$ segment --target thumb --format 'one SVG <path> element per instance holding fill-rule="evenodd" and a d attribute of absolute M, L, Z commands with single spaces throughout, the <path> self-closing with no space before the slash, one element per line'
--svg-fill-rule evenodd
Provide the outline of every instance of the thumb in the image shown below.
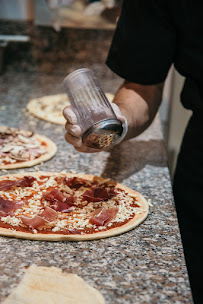
<path fill-rule="evenodd" d="M 123 114 L 121 112 L 117 104 L 113 103 L 111 104 L 114 111 L 118 120 L 120 120 L 122 123 L 123 128 L 123 132 L 120 138 L 117 142 L 116 144 L 120 143 L 124 138 L 126 135 L 128 131 L 128 125 L 127 120 Z"/>
<path fill-rule="evenodd" d="M 122 113 L 121 112 L 117 104 L 113 103 L 111 105 L 115 114 L 116 114 L 117 119 L 121 121 L 123 123 L 125 123 L 125 119 L 126 120 Z"/>
<path fill-rule="evenodd" d="M 63 111 L 64 118 L 66 119 L 68 123 L 73 124 L 71 125 L 77 124 L 77 118 L 74 112 L 73 111 L 71 106 L 68 106 L 64 108 Z"/>

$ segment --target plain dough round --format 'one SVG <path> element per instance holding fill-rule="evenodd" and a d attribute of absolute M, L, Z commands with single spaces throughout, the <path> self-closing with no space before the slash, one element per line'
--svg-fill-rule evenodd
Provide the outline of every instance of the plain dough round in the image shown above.
<path fill-rule="evenodd" d="M 105 300 L 101 294 L 98 290 L 92 287 L 87 283 L 80 277 L 75 274 L 69 273 L 68 274 L 62 273 L 61 269 L 54 267 L 46 267 L 31 265 L 27 270 L 19 284 L 6 299 L 2 304 L 40 304 L 44 303 L 53 304 L 57 303 L 62 304 L 105 304 Z"/>

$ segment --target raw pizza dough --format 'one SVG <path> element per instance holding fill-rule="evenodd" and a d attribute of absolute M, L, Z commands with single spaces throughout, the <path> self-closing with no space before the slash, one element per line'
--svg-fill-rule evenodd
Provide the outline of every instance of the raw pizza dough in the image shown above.
<path fill-rule="evenodd" d="M 18 231 L 15 224 L 11 229 L 7 228 L 0 228 L 0 235 L 27 239 L 38 240 L 59 241 L 63 240 L 74 241 L 82 241 L 98 239 L 109 237 L 121 234 L 134 228 L 144 221 L 147 217 L 149 208 L 146 200 L 141 194 L 123 185 L 107 179 L 105 179 L 91 175 L 81 174 L 60 173 L 48 172 L 40 172 L 30 173 L 24 174 L 17 174 L 0 176 L 0 182 L 10 177 L 11 180 L 21 179 L 25 176 L 31 176 L 39 179 L 40 177 L 45 180 L 47 178 L 44 185 L 39 190 L 37 185 L 33 189 L 37 194 L 36 207 L 32 199 L 29 205 L 29 209 L 37 208 L 36 215 L 39 215 L 40 206 L 44 188 L 46 192 L 48 188 L 46 185 L 53 188 L 62 189 L 66 189 L 62 184 L 61 188 L 56 186 L 56 182 L 55 178 L 82 178 L 91 183 L 97 181 L 102 188 L 102 184 L 113 185 L 114 189 L 118 192 L 114 199 L 108 199 L 108 200 L 95 203 L 87 204 L 87 207 L 81 208 L 76 208 L 72 213 L 68 213 L 68 225 L 66 214 L 59 212 L 60 219 L 56 219 L 56 221 L 52 223 L 52 228 L 47 233 L 43 233 L 39 230 L 26 228 L 26 231 Z M 118 203 L 119 201 L 118 207 L 119 211 L 114 219 L 115 223 L 121 223 L 125 220 L 128 221 L 120 226 L 111 227 L 111 225 L 101 230 L 95 231 L 88 233 L 79 233 L 63 234 L 63 229 L 70 229 L 70 224 L 72 230 L 77 229 L 86 228 L 87 224 L 89 225 L 89 214 L 102 206 L 106 208 L 113 207 Z M 15 190 L 9 190 L 9 195 L 4 198 L 11 199 L 11 195 L 15 194 Z M 0 219 L 6 223 L 12 220 L 10 216 L 3 218 Z M 77 201 L 80 201 L 80 195 L 73 190 L 73 195 L 77 195 Z M 18 187 L 18 192 L 23 201 L 23 195 L 20 191 L 20 187 Z M 133 202 L 138 206 L 133 209 L 131 208 Z M 30 195 L 24 187 L 24 195 Z M 0 191 L 0 196 L 4 196 L 4 191 Z M 19 225 L 18 212 L 17 213 L 17 226 Z M 32 186 L 27 190 L 32 192 Z M 23 216 L 27 211 L 25 207 Z M 18 209 L 13 213 L 15 214 L 19 209 Z M 83 191 L 79 189 L 78 191 Z M 33 212 L 31 216 L 33 217 Z M 20 213 L 22 215 L 21 210 Z"/>
<path fill-rule="evenodd" d="M 11 141 L 6 144 L 3 141 L 0 146 L 0 169 L 14 169 L 18 168 L 31 167 L 35 165 L 48 160 L 52 158 L 56 154 L 57 150 L 55 143 L 51 140 L 44 136 L 27 131 L 14 128 L 9 128 L 4 126 L 0 126 L 0 130 L 8 130 L 12 133 L 14 137 Z M 44 153 L 39 153 L 39 156 L 34 157 L 34 155 L 32 159 L 23 160 L 22 153 L 26 153 L 30 150 L 34 150 L 42 148 Z M 9 156 L 12 151 L 13 156 L 7 157 L 8 159 L 8 163 L 4 165 L 3 160 L 6 159 L 2 156 L 4 153 L 4 157 L 7 153 Z M 28 137 L 22 135 L 23 134 L 32 133 L 32 136 Z M 15 160 L 21 156 L 22 160 Z M 18 137 L 20 133 L 20 140 Z M 9 159 L 10 159 L 11 164 L 9 163 Z"/>
<path fill-rule="evenodd" d="M 55 304 L 57 303 L 62 304 L 105 304 L 105 300 L 101 294 L 98 290 L 92 287 L 76 274 L 68 273 L 67 274 L 63 273 L 61 269 L 54 267 L 46 267 L 31 265 L 27 270 L 18 286 L 13 290 L 3 303 L 4 304 L 44 304 L 42 303 Z"/>
<path fill-rule="evenodd" d="M 50 122 L 57 124 L 64 125 L 66 121 L 65 120 L 62 113 L 63 109 L 67 106 L 71 104 L 70 103 L 66 94 L 57 94 L 55 95 L 45 96 L 38 98 L 33 99 L 29 101 L 27 105 L 27 109 L 29 112 L 37 117 L 47 121 Z M 109 101 L 112 102 L 114 95 L 110 93 L 106 93 L 106 95 Z"/>

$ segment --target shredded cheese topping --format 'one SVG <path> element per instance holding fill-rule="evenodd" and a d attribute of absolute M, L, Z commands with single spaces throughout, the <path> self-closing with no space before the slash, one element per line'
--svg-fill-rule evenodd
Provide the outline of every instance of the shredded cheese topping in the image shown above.
<path fill-rule="evenodd" d="M 69 213 L 58 212 L 58 218 L 49 224 L 48 228 L 55 233 L 66 230 L 72 231 L 76 230 L 83 234 L 86 228 L 86 230 L 93 229 L 95 232 L 108 229 L 116 223 L 122 223 L 138 214 L 142 214 L 148 211 L 143 209 L 140 204 L 136 199 L 136 196 L 116 187 L 115 188 L 117 194 L 110 199 L 104 201 L 94 202 L 89 202 L 83 199 L 83 194 L 89 187 L 82 186 L 77 190 L 69 188 L 66 184 L 58 182 L 56 178 L 64 177 L 66 174 L 58 173 L 51 176 L 33 176 L 36 178 L 31 187 L 17 187 L 17 188 L 5 191 L 0 191 L 0 196 L 10 200 L 24 201 L 26 202 L 24 206 L 14 211 L 12 215 L 5 216 L 1 218 L 2 222 L 15 226 L 20 226 L 26 228 L 19 216 L 27 216 L 34 217 L 41 214 L 45 206 L 50 206 L 50 202 L 44 199 L 42 204 L 42 197 L 44 193 L 51 189 L 57 189 L 64 194 L 72 194 L 77 198 L 75 204 L 73 211 Z M 89 222 L 90 214 L 97 209 L 102 207 L 108 209 L 113 207 L 117 207 L 118 211 L 114 219 L 105 226 L 97 226 Z M 108 182 L 108 187 L 104 188 L 109 191 L 111 185 L 109 179 L 99 182 L 100 186 Z M 47 230 L 46 226 L 33 229 L 33 233 L 37 233 L 38 230 Z M 10 176 L 6 179 L 13 180 L 17 180 L 18 178 Z M 87 181 L 87 184 L 91 185 L 91 181 Z"/>

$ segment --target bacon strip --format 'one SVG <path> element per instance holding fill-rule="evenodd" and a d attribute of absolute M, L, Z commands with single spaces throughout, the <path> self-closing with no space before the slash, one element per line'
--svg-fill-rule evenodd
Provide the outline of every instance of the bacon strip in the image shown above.
<path fill-rule="evenodd" d="M 107 190 L 105 188 L 98 186 L 95 187 L 91 189 L 93 190 L 87 190 L 83 195 L 83 199 L 88 201 L 89 202 L 98 202 L 103 200 L 107 200 L 111 198 L 116 195 L 116 194 L 115 190 L 111 188 L 108 193 Z"/>
<path fill-rule="evenodd" d="M 28 176 L 24 176 L 24 177 L 18 180 L 14 181 L 6 180 L 0 181 L 0 190 L 4 191 L 9 190 L 15 187 L 28 187 L 32 186 L 32 184 L 36 179 L 34 177 Z"/>
<path fill-rule="evenodd" d="M 117 207 L 113 207 L 108 209 L 104 208 L 100 208 L 91 213 L 91 218 L 89 220 L 90 223 L 95 225 L 98 226 L 103 226 L 107 224 L 112 221 L 115 217 L 118 211 L 118 209 Z"/>
<path fill-rule="evenodd" d="M 3 216 L 5 216 L 13 213 L 14 210 L 21 208 L 24 204 L 24 202 L 13 201 L 5 199 L 4 198 L 0 196 L 0 217 Z"/>

